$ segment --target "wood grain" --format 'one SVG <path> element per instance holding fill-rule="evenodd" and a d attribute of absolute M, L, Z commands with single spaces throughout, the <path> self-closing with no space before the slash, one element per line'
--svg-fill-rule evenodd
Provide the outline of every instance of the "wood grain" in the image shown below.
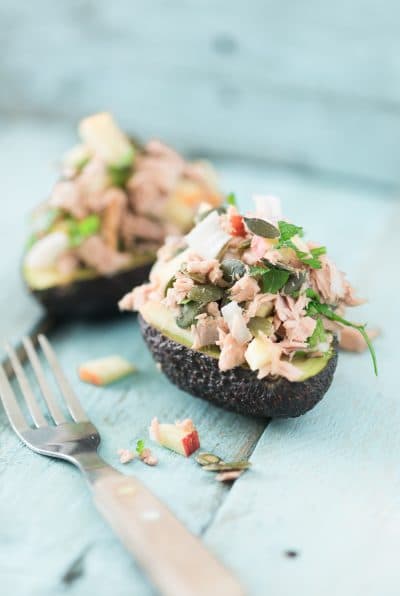
<path fill-rule="evenodd" d="M 373 378 L 368 356 L 343 355 L 333 387 L 322 404 L 302 419 L 272 424 L 263 435 L 265 423 L 227 413 L 177 390 L 157 371 L 139 335 L 135 317 L 128 316 L 100 325 L 75 325 L 58 329 L 51 340 L 84 406 L 102 434 L 101 455 L 125 473 L 138 476 L 195 534 L 203 536 L 210 549 L 227 565 L 236 570 L 251 596 L 262 593 L 352 596 L 362 590 L 368 596 L 380 593 L 391 596 L 397 586 L 398 514 L 398 415 L 395 353 L 397 349 L 397 303 L 387 297 L 399 292 L 396 277 L 398 206 L 386 192 L 297 175 L 286 170 L 246 165 L 230 160 L 219 162 L 225 189 L 235 190 L 243 207 L 248 203 L 251 192 L 273 192 L 284 197 L 285 211 L 295 223 L 303 224 L 312 239 L 325 241 L 330 252 L 372 302 L 360 314 L 385 327 L 385 336 L 376 343 L 381 370 L 379 380 Z M 0 584 L 5 594 L 43 596 L 68 594 L 79 596 L 89 593 L 148 596 L 153 592 L 139 570 L 94 509 L 81 477 L 71 466 L 35 455 L 19 443 L 0 413 Z M 51 183 L 51 173 L 42 163 L 69 145 L 71 130 L 65 126 L 52 124 L 40 126 L 14 126 L 0 142 L 0 151 L 7 164 L 7 189 L 19 199 L 11 202 L 0 240 L 3 252 L 18 256 L 24 231 L 20 216 Z M 154 414 L 166 422 L 192 415 L 199 429 L 203 449 L 227 458 L 244 457 L 252 453 L 253 469 L 245 473 L 229 491 L 192 460 L 153 446 L 161 463 L 152 469 L 137 461 L 122 467 L 117 460 L 118 447 L 134 448 L 136 439 L 147 437 L 147 427 Z M 138 365 L 137 375 L 107 388 L 97 388 L 82 384 L 74 371 L 82 361 L 116 352 Z M 21 333 L 19 311 L 30 315 L 31 302 L 25 299 L 13 273 L 16 265 L 11 258 L 2 263 L 2 302 L 7 308 L 1 322 L 1 336 Z M 19 178 L 18 155 L 22 146 L 28 174 Z M 287 556 L 285 551 L 293 551 L 299 556 Z"/>
<path fill-rule="evenodd" d="M 104 476 L 96 481 L 92 487 L 96 506 L 127 548 L 139 562 L 154 586 L 165 596 L 202 596 L 213 593 L 223 596 L 244 596 L 244 591 L 232 573 L 223 567 L 204 545 L 180 523 L 167 507 L 134 478 L 129 478 L 116 474 Z"/>
<path fill-rule="evenodd" d="M 354 595 L 374 596 L 379 593 L 394 596 L 398 591 L 396 554 L 400 546 L 399 480 L 398 467 L 400 411 L 398 401 L 398 341 L 399 329 L 396 300 L 399 290 L 399 279 L 394 273 L 397 250 L 397 230 L 400 220 L 398 203 L 383 211 L 371 202 L 364 212 L 355 210 L 356 203 L 350 202 L 351 212 L 360 216 L 359 223 L 349 236 L 340 226 L 340 222 L 330 209 L 331 231 L 340 230 L 343 249 L 357 246 L 357 257 L 353 256 L 352 270 L 359 287 L 364 289 L 371 301 L 357 320 L 367 319 L 383 328 L 383 336 L 376 344 L 379 362 L 379 378 L 374 378 L 369 355 L 341 354 L 336 378 L 326 398 L 310 414 L 299 419 L 271 423 L 254 451 L 252 471 L 237 482 L 206 535 L 206 542 L 217 550 L 222 550 L 226 543 L 224 536 L 229 535 L 231 547 L 226 552 L 225 562 L 240 571 L 252 593 Z M 252 536 L 250 542 L 243 536 Z"/>

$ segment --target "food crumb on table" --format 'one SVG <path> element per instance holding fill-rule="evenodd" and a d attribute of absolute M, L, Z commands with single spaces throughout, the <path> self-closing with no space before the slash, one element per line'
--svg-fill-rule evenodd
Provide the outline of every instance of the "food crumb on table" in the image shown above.
<path fill-rule="evenodd" d="M 216 475 L 215 479 L 220 482 L 233 482 L 243 474 L 244 470 L 234 470 L 230 471 L 222 472 Z"/>
<path fill-rule="evenodd" d="M 136 456 L 136 455 L 132 450 L 126 449 L 118 449 L 117 453 L 119 457 L 120 463 L 125 464 L 133 460 Z"/>

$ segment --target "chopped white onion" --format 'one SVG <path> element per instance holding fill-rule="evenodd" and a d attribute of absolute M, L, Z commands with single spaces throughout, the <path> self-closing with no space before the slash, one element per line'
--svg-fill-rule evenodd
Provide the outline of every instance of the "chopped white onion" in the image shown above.
<path fill-rule="evenodd" d="M 315 350 L 319 352 L 325 353 L 329 351 L 330 347 L 330 344 L 327 342 L 321 342 L 316 346 Z"/>
<path fill-rule="evenodd" d="M 216 258 L 224 246 L 231 238 L 222 228 L 220 224 L 220 215 L 215 211 L 213 211 L 208 215 L 192 229 L 192 231 L 186 235 L 185 239 L 189 247 L 192 251 L 206 259 L 211 259 Z"/>
<path fill-rule="evenodd" d="M 279 198 L 274 196 L 268 195 L 253 195 L 253 200 L 255 204 L 256 210 L 256 216 L 263 219 L 275 224 L 282 219 L 281 203 Z"/>
<path fill-rule="evenodd" d="M 50 267 L 54 265 L 59 257 L 69 246 L 69 238 L 64 232 L 56 231 L 43 237 L 34 244 L 25 257 L 25 264 L 28 268 L 37 269 L 42 269 Z"/>
<path fill-rule="evenodd" d="M 252 335 L 247 327 L 243 314 L 241 307 L 237 303 L 233 301 L 224 306 L 221 310 L 224 320 L 225 320 L 232 335 L 239 343 L 244 343 L 252 339 Z"/>

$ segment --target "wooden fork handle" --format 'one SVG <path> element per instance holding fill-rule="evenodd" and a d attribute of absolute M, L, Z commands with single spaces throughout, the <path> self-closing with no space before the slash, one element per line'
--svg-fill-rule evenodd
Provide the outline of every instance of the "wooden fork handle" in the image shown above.
<path fill-rule="evenodd" d="M 150 579 L 164 596 L 243 596 L 244 592 L 237 580 L 211 555 L 198 539 L 187 530 L 173 515 L 167 507 L 163 504 L 144 486 L 134 478 L 121 475 L 118 473 L 98 479 L 93 485 L 94 499 L 96 506 L 127 548 L 147 573 Z"/>

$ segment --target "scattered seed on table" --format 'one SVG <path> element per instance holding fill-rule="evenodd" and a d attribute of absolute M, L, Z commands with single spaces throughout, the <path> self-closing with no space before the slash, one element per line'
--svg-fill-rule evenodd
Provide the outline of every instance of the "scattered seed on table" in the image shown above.
<path fill-rule="evenodd" d="M 196 462 L 202 466 L 205 466 L 211 464 L 216 464 L 221 462 L 223 460 L 217 456 L 213 454 L 204 452 L 199 454 L 195 457 L 196 461 Z"/>

